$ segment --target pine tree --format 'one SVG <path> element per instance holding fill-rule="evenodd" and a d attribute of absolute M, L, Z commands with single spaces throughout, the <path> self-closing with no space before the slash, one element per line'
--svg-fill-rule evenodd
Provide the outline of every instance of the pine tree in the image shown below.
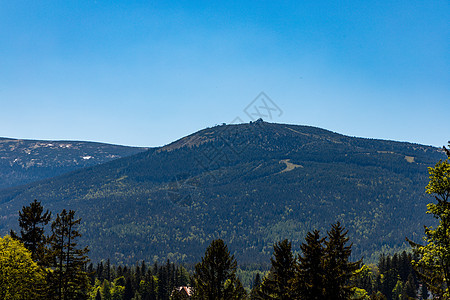
<path fill-rule="evenodd" d="M 347 236 L 348 231 L 338 222 L 333 224 L 331 229 L 328 233 L 328 238 L 325 242 L 324 267 L 326 271 L 325 282 L 325 299 L 330 299 L 334 300 L 347 299 L 353 294 L 352 289 L 351 280 L 355 273 L 354 272 L 360 268 L 361 261 L 351 262 L 349 260 L 352 244 L 345 246 L 349 240 Z"/>
<path fill-rule="evenodd" d="M 262 299 L 292 299 L 291 293 L 290 280 L 294 277 L 294 273 L 296 261 L 293 256 L 291 248 L 291 244 L 288 240 L 284 240 L 274 245 L 273 257 L 271 259 L 271 270 L 268 276 L 262 282 L 258 295 Z"/>
<path fill-rule="evenodd" d="M 236 275 L 236 269 L 237 263 L 233 255 L 231 255 L 225 243 L 220 238 L 211 242 L 207 249 L 201 262 L 195 265 L 195 271 L 193 276 L 194 286 L 194 299 L 213 299 L 217 300 L 242 299 L 245 295 L 245 291 Z"/>
<path fill-rule="evenodd" d="M 80 223 L 81 219 L 76 220 L 74 216 L 75 212 L 71 210 L 68 212 L 64 209 L 56 218 L 52 224 L 52 235 L 50 238 L 50 244 L 51 246 L 49 255 L 51 258 L 53 272 L 49 273 L 50 290 L 49 293 L 55 299 L 85 299 L 87 296 L 87 287 L 89 283 L 89 277 L 84 268 L 89 260 L 86 255 L 90 251 L 86 248 L 78 250 L 76 240 L 80 235 L 76 228 Z"/>
<path fill-rule="evenodd" d="M 20 240 L 28 250 L 30 250 L 32 255 L 32 259 L 41 265 L 45 264 L 44 260 L 45 246 L 47 242 L 47 238 L 44 234 L 44 226 L 47 225 L 51 218 L 51 214 L 48 210 L 44 213 L 42 204 L 35 199 L 29 206 L 24 206 L 19 213 L 19 225 L 21 229 L 20 233 L 20 237 L 11 230 L 11 236 Z"/>
<path fill-rule="evenodd" d="M 301 245 L 302 255 L 301 254 L 298 259 L 299 263 L 296 266 L 296 271 L 295 276 L 292 281 L 292 288 L 294 295 L 300 299 L 320 300 L 324 299 L 325 279 L 325 272 L 323 264 L 323 259 L 325 250 L 323 249 L 324 238 L 320 238 L 319 231 L 315 230 L 313 233 L 308 232 L 305 240 L 307 242 Z"/>

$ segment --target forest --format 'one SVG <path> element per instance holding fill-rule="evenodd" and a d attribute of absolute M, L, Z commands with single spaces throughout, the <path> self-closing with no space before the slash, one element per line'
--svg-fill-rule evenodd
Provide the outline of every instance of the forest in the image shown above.
<path fill-rule="evenodd" d="M 64 209 L 52 219 L 52 213 L 45 209 L 39 201 L 35 200 L 19 212 L 19 233 L 11 230 L 9 235 L 0 238 L 0 299 L 7 299 L 159 299 L 349 299 L 450 299 L 450 289 L 448 285 L 450 265 L 450 159 L 438 161 L 435 166 L 429 168 L 429 181 L 425 192 L 434 197 L 434 201 L 427 205 L 427 212 L 437 220 L 437 226 L 425 227 L 423 245 L 406 238 L 411 249 L 407 252 L 380 255 L 377 264 L 364 264 L 363 258 L 352 260 L 352 245 L 347 230 L 340 222 L 332 223 L 325 233 L 316 229 L 308 232 L 297 253 L 292 252 L 292 242 L 286 238 L 274 244 L 268 268 L 241 268 L 223 239 L 213 239 L 206 249 L 200 261 L 192 265 L 174 264 L 168 260 L 163 265 L 156 262 L 149 265 L 144 261 L 137 261 L 135 265 L 112 265 L 107 257 L 95 265 L 88 260 L 89 248 L 78 246 L 80 219 L 75 217 L 75 211 Z M 450 157 L 450 151 L 444 147 L 446 154 Z M 50 233 L 45 232 L 50 226 Z"/>
<path fill-rule="evenodd" d="M 11 229 L 17 230 L 18 211 L 34 199 L 39 199 L 48 210 L 58 212 L 65 208 L 75 210 L 82 221 L 80 225 L 80 244 L 89 245 L 89 257 L 95 262 L 108 258 L 114 264 L 134 265 L 137 261 L 164 262 L 168 259 L 178 263 L 195 264 L 212 240 L 220 238 L 225 241 L 241 264 L 267 264 L 273 250 L 273 244 L 284 239 L 292 241 L 293 252 L 299 252 L 306 233 L 315 229 L 325 232 L 333 222 L 340 221 L 348 229 L 353 245 L 353 257 L 364 257 L 366 261 L 375 262 L 382 251 L 403 251 L 409 247 L 404 236 L 409 236 L 415 241 L 420 241 L 421 224 L 431 224 L 433 218 L 425 213 L 427 200 L 424 196 L 424 188 L 427 183 L 427 167 L 446 157 L 441 149 L 417 144 L 349 137 L 314 127 L 261 122 L 249 124 L 226 125 L 207 128 L 166 146 L 157 148 L 27 185 L 0 190 L 0 215 L 4 216 L 0 225 L 0 235 L 5 235 Z M 284 173 L 286 159 L 299 167 Z M 408 162 L 405 157 L 413 158 L 413 162 Z"/>

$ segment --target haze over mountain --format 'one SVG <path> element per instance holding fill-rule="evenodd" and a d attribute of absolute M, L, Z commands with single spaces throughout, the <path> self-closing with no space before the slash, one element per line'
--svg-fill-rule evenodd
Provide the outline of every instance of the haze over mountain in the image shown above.
<path fill-rule="evenodd" d="M 3 235 L 12 227 L 17 228 L 18 210 L 36 198 L 55 214 L 63 208 L 74 209 L 82 221 L 83 243 L 90 245 L 90 256 L 94 261 L 109 258 L 114 262 L 135 263 L 139 258 L 149 261 L 167 259 L 188 262 L 197 261 L 211 240 L 217 238 L 223 238 L 241 262 L 259 262 L 271 256 L 273 242 L 286 238 L 290 239 L 297 250 L 307 231 L 315 229 L 326 230 L 330 223 L 340 220 L 349 230 L 355 257 L 369 256 L 379 250 L 402 247 L 406 236 L 419 240 L 423 233 L 423 225 L 433 221 L 424 213 L 429 200 L 423 194 L 428 177 L 427 168 L 446 156 L 438 148 L 409 143 L 351 137 L 314 127 L 269 123 L 260 120 L 249 124 L 225 125 L 205 129 L 164 146 L 39 182 L 0 191 L 0 230 Z"/>
<path fill-rule="evenodd" d="M 4 138 L 0 138 L 0 189 L 20 185 L 43 179 L 52 177 L 78 169 L 106 162 L 115 159 L 138 153 L 146 150 L 146 148 L 130 147 L 100 143 L 77 141 L 55 141 L 27 140 Z"/>

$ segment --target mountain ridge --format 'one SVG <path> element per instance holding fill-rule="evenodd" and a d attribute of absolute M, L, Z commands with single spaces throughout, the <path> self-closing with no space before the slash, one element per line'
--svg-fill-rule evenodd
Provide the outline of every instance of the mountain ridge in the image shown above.
<path fill-rule="evenodd" d="M 31 182 L 53 177 L 68 172 L 130 155 L 146 150 L 147 148 L 132 147 L 94 142 L 62 140 L 40 140 L 22 139 L 4 138 L 0 137 L 0 189 L 26 184 Z"/>
<path fill-rule="evenodd" d="M 0 191 L 0 214 L 4 221 L 0 229 L 3 233 L 16 223 L 17 210 L 36 197 L 49 209 L 55 212 L 63 208 L 75 209 L 83 221 L 83 241 L 90 245 L 93 260 L 109 258 L 116 262 L 134 263 L 138 258 L 149 261 L 167 259 L 188 262 L 196 261 L 212 238 L 223 238 L 241 261 L 250 263 L 265 260 L 270 256 L 273 243 L 287 237 L 298 247 L 307 231 L 314 229 L 326 230 L 332 222 L 339 220 L 349 229 L 356 255 L 369 256 L 380 249 L 402 247 L 405 237 L 420 238 L 424 224 L 433 220 L 424 214 L 426 202 L 424 188 L 427 182 L 427 168 L 446 156 L 438 148 L 411 143 L 350 137 L 316 127 L 262 122 L 250 124 L 224 125 L 204 129 L 166 145 L 102 164 L 79 170 L 28 186 Z M 299 166 L 286 172 L 287 162 Z"/>

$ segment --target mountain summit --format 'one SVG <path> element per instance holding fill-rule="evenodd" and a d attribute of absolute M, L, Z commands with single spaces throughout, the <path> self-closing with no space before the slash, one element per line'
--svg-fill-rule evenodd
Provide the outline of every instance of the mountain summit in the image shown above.
<path fill-rule="evenodd" d="M 354 244 L 354 256 L 367 256 L 382 249 L 402 247 L 406 236 L 415 238 L 421 236 L 423 225 L 430 220 L 425 214 L 427 200 L 424 195 L 424 188 L 427 182 L 427 168 L 445 156 L 438 148 L 408 143 L 350 137 L 315 127 L 272 123 L 257 121 L 249 124 L 223 125 L 201 130 L 168 145 L 50 179 L 36 184 L 0 191 L 0 214 L 4 220 L 0 229 L 4 232 L 17 222 L 17 210 L 37 197 L 46 208 L 56 212 L 64 208 L 74 209 L 83 221 L 83 240 L 90 245 L 92 260 L 108 258 L 115 262 L 134 263 L 138 258 L 149 261 L 166 259 L 189 262 L 196 261 L 212 239 L 223 238 L 242 263 L 264 261 L 271 253 L 273 243 L 288 237 L 297 248 L 303 240 L 306 232 L 315 229 L 326 230 L 330 224 L 338 220 L 345 225 Z"/>

